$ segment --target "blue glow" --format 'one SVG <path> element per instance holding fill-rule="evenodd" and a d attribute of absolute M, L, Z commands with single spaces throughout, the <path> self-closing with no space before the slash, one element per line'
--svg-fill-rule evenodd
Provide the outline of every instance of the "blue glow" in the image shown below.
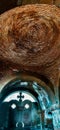
<path fill-rule="evenodd" d="M 39 95 L 38 99 L 39 97 L 40 105 L 42 110 L 46 110 L 46 108 L 48 108 L 51 104 L 51 103 L 48 96 L 47 92 L 40 86 L 35 82 L 33 82 L 33 87 L 38 94 Z"/>
<path fill-rule="evenodd" d="M 58 129 L 60 130 L 60 110 L 59 109 L 57 110 L 52 111 L 53 119 L 53 124 L 55 129 L 57 130 Z M 56 129 L 56 128 L 57 128 L 57 129 Z"/>

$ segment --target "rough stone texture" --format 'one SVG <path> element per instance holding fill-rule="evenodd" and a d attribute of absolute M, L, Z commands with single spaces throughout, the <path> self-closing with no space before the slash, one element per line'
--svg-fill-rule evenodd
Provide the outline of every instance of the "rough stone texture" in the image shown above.
<path fill-rule="evenodd" d="M 38 73 L 47 77 L 54 85 L 58 85 L 59 74 L 60 60 L 60 9 L 52 5 L 47 5 L 43 4 L 39 5 L 38 4 L 34 5 L 28 5 L 20 7 L 18 7 L 7 12 L 1 15 L 0 16 L 0 58 L 1 64 L 0 62 L 1 70 L 3 70 L 9 66 L 11 68 L 20 69 L 24 71 L 30 71 Z"/>

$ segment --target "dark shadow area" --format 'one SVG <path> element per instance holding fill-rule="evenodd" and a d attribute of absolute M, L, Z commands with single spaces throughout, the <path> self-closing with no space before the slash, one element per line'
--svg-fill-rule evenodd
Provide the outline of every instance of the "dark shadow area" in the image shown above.
<path fill-rule="evenodd" d="M 18 5 L 18 0 L 0 0 L 0 14 L 5 12 L 6 11 L 15 7 Z"/>

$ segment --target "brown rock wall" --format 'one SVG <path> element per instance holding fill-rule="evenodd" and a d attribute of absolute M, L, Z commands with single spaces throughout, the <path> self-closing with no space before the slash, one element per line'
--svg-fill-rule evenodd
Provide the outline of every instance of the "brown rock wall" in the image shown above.
<path fill-rule="evenodd" d="M 50 79 L 52 83 L 57 85 L 58 84 L 58 80 L 60 63 L 60 9 L 52 5 L 25 5 L 27 6 L 18 7 L 5 13 L 0 16 L 0 61 L 4 62 L 5 65 L 6 63 L 13 68 L 15 67 L 20 69 L 21 70 L 35 72 L 41 75 L 43 75 Z"/>

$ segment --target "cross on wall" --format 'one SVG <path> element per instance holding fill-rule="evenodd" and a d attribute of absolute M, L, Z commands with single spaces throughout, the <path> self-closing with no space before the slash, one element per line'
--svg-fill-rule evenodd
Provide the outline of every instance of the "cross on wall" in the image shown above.
<path fill-rule="evenodd" d="M 24 94 L 23 96 L 21 91 L 17 97 L 19 100 L 19 102 L 22 102 L 23 97 L 24 99 Z"/>

